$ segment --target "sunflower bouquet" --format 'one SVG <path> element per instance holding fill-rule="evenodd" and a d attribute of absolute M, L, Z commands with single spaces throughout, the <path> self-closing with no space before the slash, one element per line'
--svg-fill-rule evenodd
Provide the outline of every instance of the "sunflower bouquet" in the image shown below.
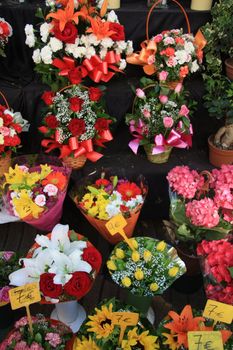
<path fill-rule="evenodd" d="M 114 298 L 112 299 L 103 301 L 88 317 L 87 321 L 82 326 L 74 342 L 73 350 L 79 350 L 83 349 L 94 350 L 124 350 L 135 349 L 154 350 L 159 348 L 156 337 L 147 320 L 146 320 L 138 314 L 132 306 L 124 305 Z M 120 319 L 129 321 L 121 335 Z"/>
<path fill-rule="evenodd" d="M 10 167 L 8 173 L 5 173 L 5 184 L 4 182 L 5 192 L 3 198 L 6 207 L 10 214 L 14 215 L 23 221 L 41 230 L 50 230 L 60 220 L 62 213 L 62 208 L 65 197 L 70 175 L 70 170 L 67 168 L 44 164 L 32 167 L 31 168 L 25 165 L 20 165 L 16 164 L 14 167 Z"/>
<path fill-rule="evenodd" d="M 105 226 L 110 219 L 122 213 L 127 222 L 127 225 L 124 229 L 127 236 L 132 236 L 133 232 L 135 226 L 147 193 L 147 187 L 142 177 L 138 177 L 135 181 L 131 181 L 124 177 L 125 176 L 119 177 L 107 172 L 102 172 L 99 176 L 95 174 L 84 179 L 83 182 L 77 182 L 77 191 L 75 188 L 71 195 L 71 196 L 82 213 L 86 218 L 103 236 L 106 239 L 112 244 L 119 242 L 123 238 L 118 234 L 112 237 Z"/>
<path fill-rule="evenodd" d="M 158 334 L 159 340 L 160 348 L 166 350 L 185 350 L 189 348 L 188 343 L 188 332 L 195 331 L 220 331 L 222 335 L 222 338 L 224 346 L 224 350 L 231 350 L 233 345 L 232 333 L 233 329 L 233 325 L 227 325 L 226 323 L 218 322 L 215 325 L 214 321 L 203 317 L 201 312 L 193 310 L 190 305 L 186 305 L 183 309 L 180 314 L 179 314 L 174 311 L 170 311 L 163 321 L 159 325 L 156 333 Z"/>

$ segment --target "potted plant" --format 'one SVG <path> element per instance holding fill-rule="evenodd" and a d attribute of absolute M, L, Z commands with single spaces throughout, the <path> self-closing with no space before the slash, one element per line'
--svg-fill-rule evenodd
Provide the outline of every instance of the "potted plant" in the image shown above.
<path fill-rule="evenodd" d="M 205 47 L 204 50 L 206 62 L 206 70 L 203 75 L 206 91 L 204 96 L 205 106 L 208 110 L 210 116 L 214 116 L 218 119 L 223 118 L 225 119 L 225 126 L 218 131 L 216 135 L 209 138 L 210 158 L 210 162 L 216 166 L 221 166 L 221 164 L 232 164 L 233 160 L 233 84 L 224 74 L 222 61 L 229 55 L 231 60 L 227 59 L 226 63 L 228 67 L 233 57 L 233 28 L 232 24 L 233 8 L 233 0 L 228 1 L 221 1 L 215 4 L 211 11 L 212 17 L 212 22 L 207 24 L 202 27 L 202 31 L 208 43 Z M 229 68 L 225 69 L 229 72 Z"/>

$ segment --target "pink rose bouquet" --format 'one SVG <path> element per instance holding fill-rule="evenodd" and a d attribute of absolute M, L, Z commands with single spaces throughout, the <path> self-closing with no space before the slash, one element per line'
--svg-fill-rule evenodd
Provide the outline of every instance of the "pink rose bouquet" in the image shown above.
<path fill-rule="evenodd" d="M 10 24 L 3 18 L 0 18 L 0 56 L 5 56 L 4 50 L 5 46 L 8 42 L 9 37 L 13 36 L 12 35 L 12 28 Z"/>
<path fill-rule="evenodd" d="M 199 241 L 205 238 L 209 240 L 214 240 L 224 238 L 232 232 L 233 214 L 233 165 L 223 165 L 220 170 L 215 169 L 211 172 L 205 171 L 199 174 L 196 170 L 192 170 L 187 166 L 176 166 L 169 172 L 167 177 L 170 188 L 170 215 L 173 222 L 176 226 L 176 237 L 181 240 L 188 241 Z"/>

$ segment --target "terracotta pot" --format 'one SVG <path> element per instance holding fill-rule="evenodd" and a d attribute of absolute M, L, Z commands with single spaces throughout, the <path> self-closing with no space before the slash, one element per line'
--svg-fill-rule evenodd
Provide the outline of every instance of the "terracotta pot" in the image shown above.
<path fill-rule="evenodd" d="M 203 11 L 207 11 L 211 9 L 212 5 L 212 0 L 192 0 L 191 3 L 191 8 L 192 10 Z"/>
<path fill-rule="evenodd" d="M 227 77 L 231 80 L 233 80 L 233 58 L 229 58 L 225 60 L 225 64 Z"/>
<path fill-rule="evenodd" d="M 217 167 L 221 167 L 221 165 L 226 164 L 233 164 L 233 150 L 223 150 L 216 147 L 212 142 L 213 136 L 211 136 L 208 138 L 209 150 L 209 162 L 213 165 Z"/>
<path fill-rule="evenodd" d="M 152 150 L 154 146 L 154 144 L 147 144 L 149 145 L 144 145 L 144 148 L 147 155 L 147 157 L 150 162 L 158 164 L 165 163 L 168 161 L 170 154 L 172 150 L 172 147 L 166 146 L 165 145 L 166 149 L 164 152 L 157 154 L 152 155 Z"/>

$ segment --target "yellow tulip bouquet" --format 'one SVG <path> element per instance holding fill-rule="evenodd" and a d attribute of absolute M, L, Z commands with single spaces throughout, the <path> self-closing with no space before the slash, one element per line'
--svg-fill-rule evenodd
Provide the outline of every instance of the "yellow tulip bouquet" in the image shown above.
<path fill-rule="evenodd" d="M 81 328 L 77 335 L 77 337 L 74 342 L 73 350 L 87 349 L 90 350 L 122 350 L 139 349 L 154 350 L 159 348 L 157 341 L 157 337 L 155 336 L 151 326 L 146 319 L 140 316 L 132 306 L 124 305 L 114 298 L 109 300 L 104 300 L 88 317 L 87 321 Z M 126 325 L 125 330 L 122 332 L 123 325 Z"/>

